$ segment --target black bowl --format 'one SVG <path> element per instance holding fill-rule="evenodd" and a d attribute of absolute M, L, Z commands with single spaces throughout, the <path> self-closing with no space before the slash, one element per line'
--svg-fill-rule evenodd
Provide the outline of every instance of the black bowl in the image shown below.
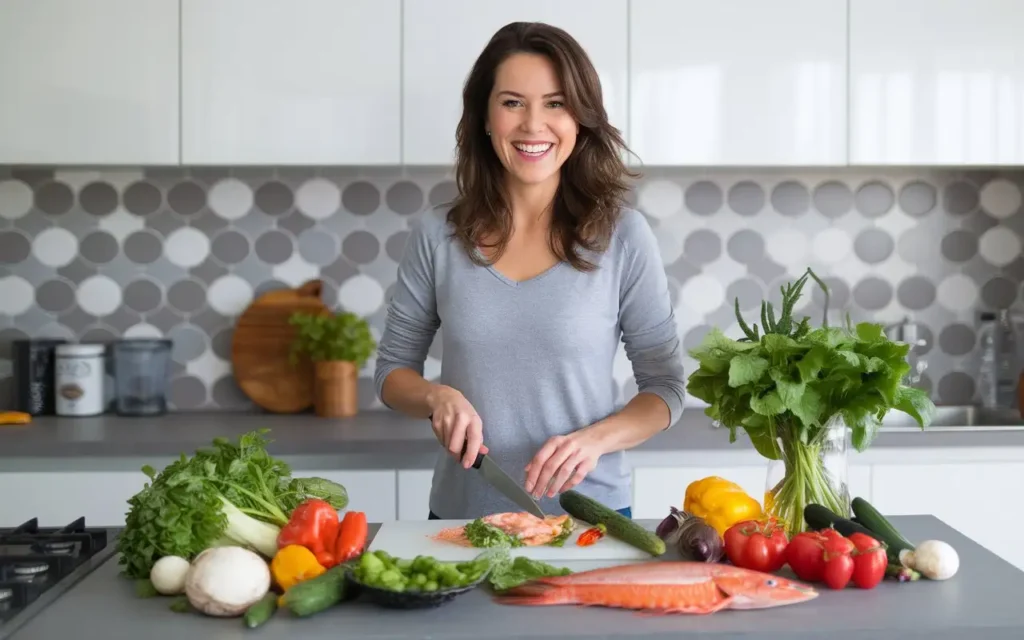
<path fill-rule="evenodd" d="M 368 585 L 359 581 L 355 576 L 352 569 L 348 569 L 345 575 L 350 584 L 355 586 L 362 597 L 379 606 L 395 609 L 421 609 L 438 607 L 451 601 L 458 596 L 469 592 L 480 586 L 487 578 L 489 571 L 485 572 L 479 579 L 470 584 L 431 591 L 404 591 L 400 592 Z"/>

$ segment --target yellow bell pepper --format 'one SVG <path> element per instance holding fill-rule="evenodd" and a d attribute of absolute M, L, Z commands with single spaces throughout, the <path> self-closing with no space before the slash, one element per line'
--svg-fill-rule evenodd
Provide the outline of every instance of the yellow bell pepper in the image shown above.
<path fill-rule="evenodd" d="M 729 526 L 741 521 L 762 519 L 764 515 L 760 503 L 749 495 L 737 484 L 717 476 L 709 476 L 691 483 L 686 490 L 683 509 L 687 512 L 702 518 L 723 537 Z"/>
<path fill-rule="evenodd" d="M 317 560 L 315 555 L 307 548 L 298 544 L 286 546 L 277 551 L 270 563 L 271 573 L 276 583 L 282 590 L 286 591 L 296 584 L 303 581 L 323 574 L 327 570 Z"/>

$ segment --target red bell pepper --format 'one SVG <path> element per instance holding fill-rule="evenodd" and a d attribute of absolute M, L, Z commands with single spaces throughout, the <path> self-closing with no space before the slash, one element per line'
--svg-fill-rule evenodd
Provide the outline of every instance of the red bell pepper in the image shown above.
<path fill-rule="evenodd" d="M 277 543 L 279 549 L 291 545 L 300 545 L 310 550 L 322 566 L 329 568 L 337 564 L 334 554 L 334 548 L 339 528 L 338 511 L 326 501 L 314 498 L 306 500 L 293 510 L 288 523 L 283 527 L 278 536 Z"/>
<path fill-rule="evenodd" d="M 723 536 L 726 555 L 731 563 L 739 567 L 764 572 L 773 572 L 779 570 L 786 562 L 785 552 L 789 542 L 784 529 L 775 519 L 770 519 L 766 522 L 752 520 L 742 521 L 731 526 Z"/>
<path fill-rule="evenodd" d="M 589 546 L 594 544 L 606 534 L 606 528 L 604 524 L 599 524 L 581 533 L 577 540 L 577 546 Z"/>
<path fill-rule="evenodd" d="M 365 513 L 356 511 L 347 511 L 344 516 L 340 525 L 334 547 L 334 555 L 336 563 L 344 563 L 358 556 L 363 552 L 368 534 L 368 525 Z"/>

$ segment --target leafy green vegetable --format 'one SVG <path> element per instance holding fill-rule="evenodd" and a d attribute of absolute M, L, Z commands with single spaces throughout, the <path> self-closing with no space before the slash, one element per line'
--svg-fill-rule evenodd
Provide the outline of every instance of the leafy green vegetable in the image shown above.
<path fill-rule="evenodd" d="M 213 447 L 199 450 L 190 458 L 183 454 L 159 473 L 147 464 L 142 470 L 152 480 L 128 500 L 129 508 L 124 529 L 116 542 L 124 575 L 131 578 L 146 578 L 156 560 L 166 555 L 177 555 L 190 560 L 206 548 L 227 544 L 246 546 L 265 555 L 273 553 L 277 533 L 286 523 L 293 508 L 308 497 L 319 497 L 341 510 L 348 504 L 344 487 L 321 478 L 292 478 L 289 465 L 268 455 L 264 429 L 244 434 L 236 443 L 216 437 Z"/>
<path fill-rule="evenodd" d="M 744 429 L 758 452 L 768 459 L 786 461 L 785 486 L 776 487 L 774 497 L 784 520 L 795 526 L 803 520 L 794 510 L 815 501 L 841 514 L 849 511 L 825 472 L 819 454 L 832 428 L 839 423 L 850 429 L 851 443 L 859 452 L 868 448 L 878 433 L 883 418 L 891 409 L 907 413 L 924 429 L 932 420 L 936 409 L 924 390 L 904 385 L 904 376 L 911 370 L 906 358 L 910 345 L 888 340 L 880 324 L 864 322 L 853 325 L 848 316 L 843 327 L 812 327 L 807 316 L 796 322 L 792 312 L 810 275 L 826 293 L 826 319 L 828 288 L 810 269 L 795 282 L 781 288 L 783 309 L 777 318 L 772 303 L 761 302 L 761 325 L 748 326 L 740 314 L 738 297 L 735 302 L 736 316 L 744 335 L 733 340 L 715 327 L 690 354 L 699 366 L 688 378 L 687 392 L 709 404 L 704 413 L 729 429 L 731 443 L 736 441 L 738 429 Z"/>
<path fill-rule="evenodd" d="M 491 566 L 487 579 L 492 588 L 499 591 L 511 588 L 537 578 L 568 575 L 573 572 L 566 568 L 561 568 L 522 556 L 511 557 L 508 546 L 504 546 L 491 549 L 480 556 L 487 558 Z"/>
<path fill-rule="evenodd" d="M 501 547 L 519 547 L 523 546 L 523 542 L 517 537 L 508 534 L 499 528 L 487 523 L 479 518 L 467 524 L 465 528 L 465 535 L 472 546 L 480 548 Z"/>

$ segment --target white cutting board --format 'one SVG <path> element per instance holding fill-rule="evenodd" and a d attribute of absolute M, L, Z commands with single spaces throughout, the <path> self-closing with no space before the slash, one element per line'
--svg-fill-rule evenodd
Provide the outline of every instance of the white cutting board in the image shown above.
<path fill-rule="evenodd" d="M 467 520 L 429 520 L 424 521 L 399 521 L 383 523 L 368 547 L 372 550 L 383 550 L 395 557 L 411 558 L 420 555 L 431 556 L 442 561 L 460 561 L 471 560 L 484 550 L 435 540 L 430 537 L 444 529 L 466 525 Z M 562 547 L 546 546 L 511 548 L 510 553 L 514 556 L 523 556 L 542 561 L 631 561 L 653 560 L 652 556 L 609 535 L 605 536 L 591 546 L 581 547 L 576 545 L 576 540 L 590 525 L 577 520 L 575 530 Z"/>

